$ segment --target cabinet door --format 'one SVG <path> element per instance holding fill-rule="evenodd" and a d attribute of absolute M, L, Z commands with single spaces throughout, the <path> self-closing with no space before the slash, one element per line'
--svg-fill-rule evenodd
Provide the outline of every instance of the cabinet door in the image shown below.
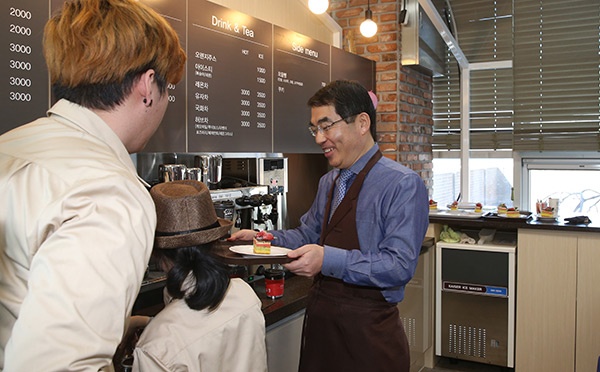
<path fill-rule="evenodd" d="M 520 372 L 531 371 L 573 371 L 575 363 L 576 299 L 577 293 L 577 236 L 563 232 L 539 231 L 520 229 L 518 236 L 517 261 L 517 275 L 516 358 L 515 369 Z"/>
<path fill-rule="evenodd" d="M 578 240 L 578 264 L 577 299 L 577 312 L 576 371 L 595 371 L 600 351 L 600 272 L 599 268 L 600 262 L 600 234 L 586 234 L 580 236 Z"/>

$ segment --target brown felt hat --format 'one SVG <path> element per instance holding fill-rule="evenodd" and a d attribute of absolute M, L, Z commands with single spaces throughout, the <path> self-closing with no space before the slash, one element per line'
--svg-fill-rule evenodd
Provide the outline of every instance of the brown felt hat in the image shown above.
<path fill-rule="evenodd" d="M 150 191 L 156 207 L 157 217 L 157 223 L 154 248 L 167 249 L 194 246 L 215 241 L 227 234 L 234 222 L 217 217 L 211 197 L 209 189 L 201 182 L 193 180 L 183 180 L 156 184 Z"/>

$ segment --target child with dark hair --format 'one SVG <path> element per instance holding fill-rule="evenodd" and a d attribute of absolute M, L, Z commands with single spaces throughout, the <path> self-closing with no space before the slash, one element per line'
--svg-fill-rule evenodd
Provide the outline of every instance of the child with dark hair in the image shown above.
<path fill-rule="evenodd" d="M 167 274 L 165 301 L 167 305 L 145 328 L 134 350 L 133 371 L 266 371 L 265 323 L 260 301 L 249 285 L 240 278 L 230 279 L 227 266 L 210 254 L 210 247 L 229 232 L 233 222 L 217 217 L 208 189 L 203 183 L 196 181 L 176 181 L 156 185 L 150 191 L 156 207 L 158 221 L 153 255 L 161 267 Z"/>

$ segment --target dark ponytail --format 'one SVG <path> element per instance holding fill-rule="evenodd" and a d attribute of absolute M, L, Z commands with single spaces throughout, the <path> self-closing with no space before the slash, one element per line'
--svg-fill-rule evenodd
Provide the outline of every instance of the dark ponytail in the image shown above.
<path fill-rule="evenodd" d="M 173 266 L 167 274 L 166 287 L 170 295 L 174 298 L 180 299 L 184 298 L 187 304 L 191 309 L 200 310 L 207 308 L 212 311 L 218 306 L 224 297 L 229 285 L 229 276 L 228 267 L 208 253 L 210 245 L 169 249 L 158 249 L 157 258 L 170 260 Z M 187 277 L 191 274 L 191 280 L 186 284 Z"/>

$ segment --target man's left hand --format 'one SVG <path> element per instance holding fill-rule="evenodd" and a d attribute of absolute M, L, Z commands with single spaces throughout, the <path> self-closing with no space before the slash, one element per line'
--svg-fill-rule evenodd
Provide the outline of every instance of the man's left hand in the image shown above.
<path fill-rule="evenodd" d="M 324 251 L 324 247 L 316 244 L 307 244 L 288 253 L 288 257 L 295 260 L 290 263 L 285 264 L 284 267 L 294 273 L 301 276 L 312 277 L 319 273 L 321 270 L 323 262 Z"/>

